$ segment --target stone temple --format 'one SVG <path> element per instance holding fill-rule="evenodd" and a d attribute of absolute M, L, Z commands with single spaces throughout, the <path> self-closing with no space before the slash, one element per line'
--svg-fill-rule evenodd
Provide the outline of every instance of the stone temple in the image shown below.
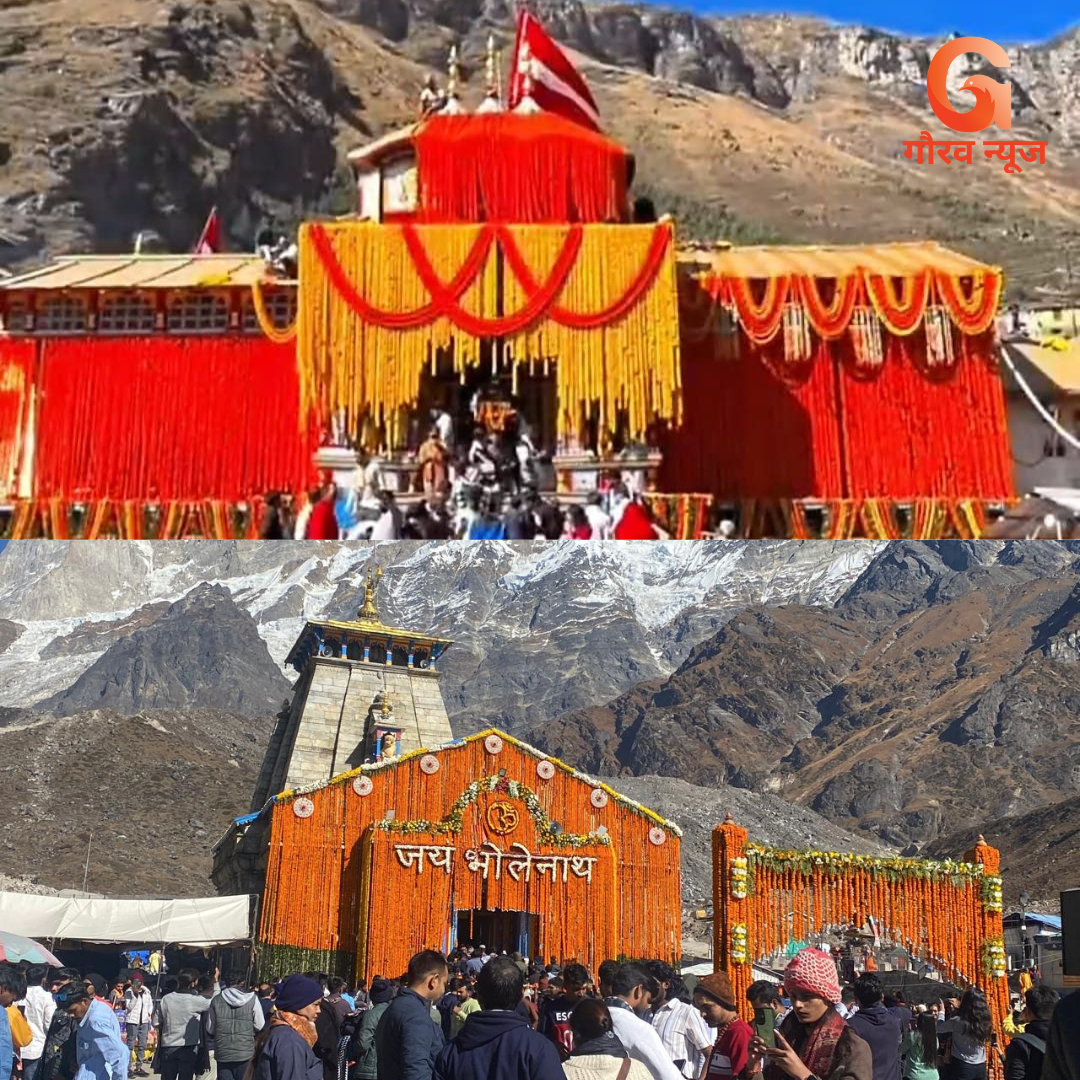
<path fill-rule="evenodd" d="M 363 605 L 353 621 L 308 621 L 285 660 L 298 674 L 291 706 L 279 718 L 266 752 L 250 806 L 251 814 L 238 819 L 215 849 L 213 878 L 220 892 L 261 892 L 266 854 L 266 817 L 259 815 L 269 801 L 283 792 L 312 787 L 367 763 L 386 762 L 417 749 L 444 745 L 454 739 L 439 685 L 438 662 L 451 641 L 383 624 L 375 595 L 381 570 L 367 578 Z"/>

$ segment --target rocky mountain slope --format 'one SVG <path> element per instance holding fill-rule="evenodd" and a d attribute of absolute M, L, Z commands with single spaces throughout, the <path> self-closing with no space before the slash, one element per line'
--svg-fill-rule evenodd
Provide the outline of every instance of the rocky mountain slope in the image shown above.
<path fill-rule="evenodd" d="M 1002 849 L 1002 872 L 1007 885 L 1006 894 L 1009 901 L 1016 904 L 1020 893 L 1027 892 L 1040 911 L 1059 911 L 1061 890 L 1080 886 L 1076 869 L 1080 864 L 1080 800 L 1073 797 L 1032 810 L 988 822 L 978 828 L 966 827 L 935 842 L 928 850 L 933 854 L 966 850 L 981 831 Z"/>
<path fill-rule="evenodd" d="M 882 551 L 832 609 L 791 606 L 745 609 L 709 640 L 699 643 L 672 676 L 640 685 L 613 701 L 540 726 L 529 737 L 549 750 L 597 771 L 671 774 L 698 784 L 733 784 L 810 806 L 832 820 L 899 845 L 922 844 L 971 821 L 983 822 L 1080 792 L 1080 684 L 1076 679 L 1080 617 L 1080 549 L 1074 544 L 934 544 L 892 544 Z"/>
<path fill-rule="evenodd" d="M 142 710 L 195 706 L 255 717 L 272 717 L 291 695 L 292 687 L 269 654 L 250 615 L 238 608 L 227 589 L 219 585 L 200 585 L 170 607 L 144 629 L 134 629 L 127 619 L 124 634 L 67 689 L 39 704 L 39 711 L 66 717 L 92 708 L 107 708 L 128 716 Z"/>
<path fill-rule="evenodd" d="M 70 249 L 129 250 L 134 231 L 155 227 L 176 250 L 188 250 L 211 204 L 222 207 L 233 243 L 246 248 L 260 223 L 349 208 L 348 182 L 341 172 L 344 151 L 414 117 L 418 90 L 426 73 L 443 67 L 451 43 L 462 46 L 469 102 L 482 97 L 482 49 L 489 32 L 509 48 L 514 7 L 503 0 L 191 0 L 162 4 L 146 0 L 114 0 L 96 7 L 76 0 L 0 0 L 0 86 L 7 121 L 0 135 L 0 266 Z M 1025 168 L 1021 184 L 982 158 L 964 169 L 916 165 L 904 159 L 902 143 L 924 129 L 948 137 L 927 106 L 923 81 L 936 42 L 901 38 L 866 27 L 840 27 L 810 18 L 762 17 L 712 18 L 638 4 L 544 0 L 536 9 L 551 31 L 574 51 L 596 93 L 608 129 L 637 152 L 639 184 L 680 217 L 683 234 L 708 239 L 858 242 L 931 236 L 1008 267 L 1015 296 L 1069 292 L 1080 246 L 1080 181 L 1075 166 L 1080 127 L 1080 29 L 1040 45 L 1008 46 L 1012 66 L 997 74 L 1011 82 L 1016 120 L 1012 137 L 1048 138 L 1047 165 Z M 951 76 L 956 89 L 971 72 L 959 61 Z"/>
<path fill-rule="evenodd" d="M 82 889 L 88 845 L 90 854 L 87 890 L 112 895 L 190 896 L 209 894 L 210 847 L 224 831 L 253 786 L 273 722 L 209 709 L 163 710 L 125 715 L 106 708 L 59 718 L 24 715 L 0 716 L 0 778 L 19 795 L 19 828 L 6 828 L 0 836 L 0 873 L 23 880 L 20 892 L 42 886 L 58 889 Z"/>
<path fill-rule="evenodd" d="M 443 663 L 442 690 L 455 725 L 466 732 L 494 723 L 506 727 L 608 700 L 639 682 L 669 674 L 692 647 L 748 603 L 831 603 L 858 575 L 881 545 L 867 544 L 718 544 L 397 544 L 380 546 L 374 554 L 387 573 L 380 590 L 382 616 L 390 623 L 454 639 Z M 0 615 L 25 630 L 0 659 L 0 705 L 26 705 L 63 692 L 97 660 L 118 649 L 123 669 L 134 632 L 161 617 L 166 601 L 176 601 L 201 581 L 225 587 L 238 607 L 252 617 L 275 662 L 281 664 L 307 618 L 353 618 L 372 549 L 356 545 L 199 542 L 101 545 L 39 542 L 15 545 L 4 557 L 6 573 L 0 581 Z M 210 703 L 172 683 L 170 692 L 156 704 L 177 708 Z M 197 636 L 199 617 L 177 612 L 179 635 L 185 622 Z"/>

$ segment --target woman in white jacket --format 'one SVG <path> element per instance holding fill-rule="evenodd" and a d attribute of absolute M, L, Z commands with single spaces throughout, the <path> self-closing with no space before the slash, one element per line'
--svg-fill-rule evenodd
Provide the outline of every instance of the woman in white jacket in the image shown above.
<path fill-rule="evenodd" d="M 645 1065 L 638 1061 L 630 1059 L 629 1054 L 614 1032 L 611 1016 L 608 1007 L 599 999 L 585 998 L 576 1005 L 570 1017 L 574 1049 L 563 1067 L 567 1080 L 652 1080 L 651 1074 Z"/>

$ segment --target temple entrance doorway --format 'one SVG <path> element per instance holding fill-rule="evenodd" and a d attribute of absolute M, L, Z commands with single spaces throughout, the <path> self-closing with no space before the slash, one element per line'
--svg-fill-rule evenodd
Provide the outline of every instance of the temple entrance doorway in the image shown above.
<path fill-rule="evenodd" d="M 456 912 L 456 945 L 484 946 L 490 954 L 521 952 L 522 956 L 528 957 L 539 948 L 539 916 L 528 912 L 512 911 L 464 910 Z"/>

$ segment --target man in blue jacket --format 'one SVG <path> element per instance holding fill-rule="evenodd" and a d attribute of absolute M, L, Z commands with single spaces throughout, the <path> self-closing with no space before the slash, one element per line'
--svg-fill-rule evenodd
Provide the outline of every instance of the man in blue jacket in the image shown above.
<path fill-rule="evenodd" d="M 76 1059 L 78 1066 L 75 1080 L 128 1080 L 129 1051 L 122 1039 L 118 1021 L 115 1014 L 108 1004 L 91 996 L 91 992 L 82 984 L 76 981 L 62 988 L 55 996 L 58 1010 L 62 1009 L 78 1022 L 76 1030 Z"/>
<path fill-rule="evenodd" d="M 393 1000 L 379 1021 L 375 1034 L 378 1080 L 431 1080 L 436 1059 L 444 1044 L 441 1027 L 432 1015 L 432 1006 L 445 992 L 448 979 L 447 959 L 437 951 L 427 950 L 415 955 L 410 961 L 406 978 L 407 984 Z"/>
<path fill-rule="evenodd" d="M 860 1010 L 847 1020 L 848 1025 L 869 1044 L 872 1055 L 873 1080 L 900 1080 L 900 1045 L 902 1037 L 901 1024 L 898 1018 L 884 1006 L 881 980 L 874 973 L 864 973 L 855 980 L 854 989 Z"/>
<path fill-rule="evenodd" d="M 478 977 L 476 991 L 481 1010 L 471 1015 L 458 1035 L 440 1054 L 435 1066 L 435 1080 L 566 1080 L 557 1048 L 549 1039 L 533 1030 L 529 1021 L 515 1011 L 522 1000 L 524 987 L 522 973 L 511 958 L 500 956 L 486 964 Z"/>

